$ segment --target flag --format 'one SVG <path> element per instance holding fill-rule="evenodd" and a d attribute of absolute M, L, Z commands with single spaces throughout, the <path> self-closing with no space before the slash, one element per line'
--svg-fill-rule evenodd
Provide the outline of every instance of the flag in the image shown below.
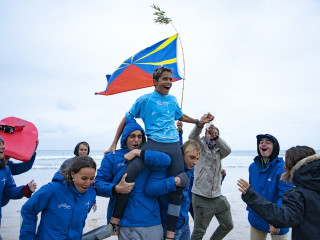
<path fill-rule="evenodd" d="M 95 93 L 97 95 L 111 95 L 119 93 L 153 86 L 153 70 L 161 66 L 164 66 L 173 70 L 173 81 L 181 80 L 182 79 L 179 75 L 177 67 L 177 34 L 174 35 L 159 42 L 147 48 L 132 56 L 122 63 L 115 72 L 111 75 L 106 75 L 107 81 L 108 81 L 106 90 L 101 92 Z"/>

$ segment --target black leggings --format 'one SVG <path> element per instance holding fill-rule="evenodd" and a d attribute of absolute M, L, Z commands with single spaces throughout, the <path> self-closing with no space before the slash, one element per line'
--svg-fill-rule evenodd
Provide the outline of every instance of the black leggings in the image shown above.
<path fill-rule="evenodd" d="M 160 151 L 166 153 L 171 157 L 171 163 L 168 169 L 168 176 L 176 176 L 184 171 L 184 167 L 182 154 L 180 144 L 179 142 L 171 143 L 160 143 L 151 139 L 141 148 L 145 150 L 149 150 Z M 169 201 L 167 221 L 167 229 L 174 232 L 175 228 L 180 212 L 180 208 L 183 195 L 183 187 L 177 187 L 177 191 L 169 193 Z M 123 174 L 127 173 L 126 182 L 134 182 L 137 176 L 143 171 L 146 166 L 142 159 L 137 157 L 129 162 Z M 121 219 L 123 216 L 124 211 L 129 199 L 129 194 L 117 194 L 116 199 L 115 207 L 113 213 L 113 217 Z"/>

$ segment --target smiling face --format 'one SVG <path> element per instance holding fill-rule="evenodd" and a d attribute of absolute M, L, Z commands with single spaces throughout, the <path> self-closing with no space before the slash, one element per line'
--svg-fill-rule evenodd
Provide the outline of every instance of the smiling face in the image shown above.
<path fill-rule="evenodd" d="M 158 80 L 154 79 L 153 80 L 155 88 L 155 90 L 159 93 L 163 95 L 168 95 L 171 87 L 172 85 L 172 73 L 168 71 L 164 71 L 161 75 L 159 79 Z"/>
<path fill-rule="evenodd" d="M 88 154 L 88 148 L 85 144 L 81 144 L 80 143 L 78 152 L 79 156 L 87 156 Z"/>
<path fill-rule="evenodd" d="M 274 145 L 272 141 L 270 139 L 266 138 L 262 138 L 259 143 L 259 151 L 264 161 L 266 162 L 270 156 L 272 154 Z"/>
<path fill-rule="evenodd" d="M 140 130 L 136 130 L 132 132 L 131 132 L 129 136 L 127 137 L 127 141 L 126 143 L 127 147 L 130 151 L 134 149 L 139 149 L 142 143 L 143 137 L 143 135 L 141 131 Z"/>
<path fill-rule="evenodd" d="M 217 129 L 215 128 L 213 124 L 212 124 L 208 127 L 210 128 L 206 131 L 205 138 L 211 142 L 213 145 L 214 143 L 214 142 L 213 138 L 217 136 L 218 134 L 219 136 L 219 133 Z"/>
<path fill-rule="evenodd" d="M 4 143 L 3 141 L 0 141 L 0 159 L 3 159 L 4 157 L 4 152 L 5 148 Z"/>
<path fill-rule="evenodd" d="M 71 174 L 75 188 L 81 193 L 85 193 L 89 186 L 93 184 L 95 176 L 95 172 L 96 172 L 94 168 L 86 167 L 85 168 L 81 168 L 78 173 L 71 172 Z"/>
<path fill-rule="evenodd" d="M 196 164 L 199 158 L 200 154 L 198 150 L 196 149 L 193 150 L 188 152 L 184 154 L 184 161 L 188 169 L 192 169 Z"/>

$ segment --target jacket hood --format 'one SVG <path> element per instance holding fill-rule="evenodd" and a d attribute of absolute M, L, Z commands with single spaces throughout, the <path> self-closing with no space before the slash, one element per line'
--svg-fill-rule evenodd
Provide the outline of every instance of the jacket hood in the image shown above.
<path fill-rule="evenodd" d="M 262 138 L 266 138 L 272 141 L 274 146 L 273 145 L 273 150 L 269 158 L 269 160 L 270 162 L 274 160 L 279 154 L 280 150 L 280 146 L 278 140 L 273 136 L 269 134 L 260 134 L 256 136 L 257 140 L 257 149 L 258 155 L 259 155 L 261 159 L 262 157 L 259 150 L 259 144 Z"/>
<path fill-rule="evenodd" d="M 142 133 L 143 135 L 142 146 L 146 141 L 145 133 L 142 127 L 137 123 L 135 119 L 126 117 L 125 127 L 124 127 L 121 138 L 121 147 L 122 149 L 127 148 L 126 143 L 127 138 L 133 131 L 140 130 Z"/>
<path fill-rule="evenodd" d="M 301 160 L 292 168 L 290 172 L 291 178 L 295 186 L 302 186 L 317 192 L 320 192 L 320 155 L 315 154 L 315 155 L 310 156 Z"/>
<path fill-rule="evenodd" d="M 84 141 L 80 142 L 76 145 L 76 146 L 74 150 L 74 155 L 79 156 L 79 148 L 80 144 L 87 144 L 88 146 L 88 156 L 90 152 L 90 148 L 88 143 Z"/>
<path fill-rule="evenodd" d="M 56 172 L 53 177 L 52 181 L 55 182 L 60 182 L 62 185 L 67 186 L 68 186 L 67 180 L 63 177 L 61 173 L 62 173 L 62 170 L 60 170 Z"/>

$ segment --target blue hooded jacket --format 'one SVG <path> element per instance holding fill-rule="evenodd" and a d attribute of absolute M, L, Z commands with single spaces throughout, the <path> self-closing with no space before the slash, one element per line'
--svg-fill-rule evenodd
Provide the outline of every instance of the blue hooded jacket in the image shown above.
<path fill-rule="evenodd" d="M 130 194 L 129 201 L 126 207 L 123 217 L 120 222 L 120 226 L 135 227 L 142 227 L 153 226 L 161 224 L 159 204 L 156 198 L 147 197 L 144 192 L 145 185 L 153 168 L 167 168 L 170 164 L 171 160 L 168 154 L 160 152 L 146 150 L 144 153 L 144 161 L 147 166 L 138 176 L 135 181 L 135 185 Z M 130 151 L 126 146 L 126 141 L 131 132 L 139 130 L 143 133 L 143 142 L 145 142 L 144 130 L 141 127 L 134 119 L 127 118 L 121 139 L 121 149 L 115 151 L 115 155 L 111 152 L 105 155 L 97 172 L 97 175 L 95 179 L 95 184 L 98 196 L 110 197 L 107 215 L 107 220 L 109 223 L 114 208 L 115 198 L 112 194 L 112 189 L 121 179 L 123 172 L 126 167 L 127 163 L 123 156 Z"/>
<path fill-rule="evenodd" d="M 27 240 L 41 239 L 52 240 L 81 240 L 82 236 L 82 232 L 85 225 L 85 221 L 92 206 L 95 202 L 96 192 L 92 186 L 89 187 L 86 192 L 82 194 L 73 186 L 68 185 L 67 181 L 62 176 L 58 171 L 51 182 L 40 188 L 22 207 L 21 213 L 23 220 L 20 232 L 20 239 Z M 37 214 L 41 211 L 41 220 L 36 233 L 37 219 Z"/>
<path fill-rule="evenodd" d="M 36 157 L 36 153 L 34 153 L 28 162 L 15 163 L 9 160 L 7 164 L 9 166 L 12 175 L 18 175 L 22 173 L 26 172 L 32 168 L 34 162 Z M 5 192 L 2 197 L 1 206 L 2 207 L 8 204 L 10 198 Z M 18 198 L 13 198 L 16 199 Z M 21 197 L 22 199 L 22 196 Z"/>
<path fill-rule="evenodd" d="M 159 201 L 160 205 L 162 222 L 166 227 L 167 217 L 167 212 L 169 201 L 169 193 L 177 190 L 175 184 L 174 177 L 168 177 L 167 169 L 162 169 L 153 172 L 149 179 L 148 183 L 145 189 L 147 196 L 152 197 L 159 197 Z M 180 213 L 176 227 L 176 229 L 181 229 L 188 221 L 189 223 L 189 218 L 188 214 L 191 202 L 192 201 L 191 196 L 191 190 L 193 183 L 194 172 L 194 168 L 189 170 L 185 164 L 184 166 L 185 172 L 188 176 L 189 180 L 189 185 L 185 188 L 183 192 L 183 196 Z"/>
<path fill-rule="evenodd" d="M 282 197 L 283 193 L 293 187 L 292 183 L 285 183 L 284 181 L 280 180 L 281 176 L 285 171 L 284 166 L 284 160 L 278 156 L 280 148 L 279 144 L 277 140 L 274 136 L 267 134 L 263 135 L 257 135 L 257 146 L 258 156 L 254 157 L 254 162 L 250 165 L 249 170 L 249 183 L 257 193 L 265 197 L 269 201 L 275 203 L 279 206 L 282 206 Z M 269 163 L 264 167 L 262 167 L 261 160 L 261 155 L 259 151 L 259 143 L 262 138 L 267 138 L 271 140 L 274 144 L 273 151 L 270 156 Z M 259 216 L 249 207 L 247 207 L 248 212 L 249 210 L 248 217 L 249 223 L 255 228 L 261 231 L 265 232 L 269 232 L 269 224 L 266 222 Z M 281 228 L 279 235 L 286 234 L 289 230 L 289 228 Z"/>
<path fill-rule="evenodd" d="M 21 190 L 23 186 L 17 187 L 11 174 L 10 168 L 7 164 L 5 167 L 5 169 L 0 169 L 0 180 L 1 178 L 0 187 L 0 200 L 2 203 L 2 198 L 5 196 L 6 199 L 19 199 L 23 197 Z M 0 227 L 1 225 L 1 210 L 0 208 Z"/>

